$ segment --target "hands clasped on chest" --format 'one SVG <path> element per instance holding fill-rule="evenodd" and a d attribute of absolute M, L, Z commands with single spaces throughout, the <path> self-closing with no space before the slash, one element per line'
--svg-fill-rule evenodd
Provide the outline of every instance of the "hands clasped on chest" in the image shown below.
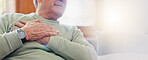
<path fill-rule="evenodd" d="M 26 40 L 31 41 L 35 41 L 42 44 L 45 43 L 46 45 L 49 41 L 50 40 L 50 36 L 57 36 L 59 33 L 56 29 L 51 26 L 46 24 L 41 21 L 43 20 L 36 20 L 30 21 L 20 20 L 20 23 L 16 22 L 13 24 L 18 27 L 24 31 L 25 31 L 26 35 Z"/>

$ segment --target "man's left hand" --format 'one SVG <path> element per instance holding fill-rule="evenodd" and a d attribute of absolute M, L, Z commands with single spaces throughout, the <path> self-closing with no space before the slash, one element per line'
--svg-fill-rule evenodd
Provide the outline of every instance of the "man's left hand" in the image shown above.
<path fill-rule="evenodd" d="M 45 37 L 39 40 L 37 40 L 35 41 L 41 44 L 47 44 L 49 42 L 50 38 L 51 37 Z M 16 22 L 15 21 L 14 25 L 20 28 L 24 27 L 27 22 L 28 21 L 22 20 L 20 20 L 20 23 Z M 10 30 L 13 31 L 14 31 L 14 29 Z M 41 22 L 40 20 L 39 23 Z M 54 28 L 53 27 L 53 29 L 54 29 Z"/>

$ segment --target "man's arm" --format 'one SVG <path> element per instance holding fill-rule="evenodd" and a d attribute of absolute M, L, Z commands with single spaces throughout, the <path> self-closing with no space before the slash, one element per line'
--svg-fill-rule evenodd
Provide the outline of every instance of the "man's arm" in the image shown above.
<path fill-rule="evenodd" d="M 47 47 L 53 50 L 56 54 L 60 55 L 64 58 L 70 60 L 97 60 L 97 55 L 93 47 L 85 40 L 81 31 L 76 28 L 73 28 L 73 37 L 72 41 L 70 41 L 62 37 L 58 36 L 54 36 L 50 37 L 50 39 L 46 37 L 42 38 L 44 39 L 37 40 L 39 41 L 37 42 L 42 44 L 42 42 L 45 43 L 48 43 L 44 41 L 49 40 L 48 44 L 47 45 Z M 21 25 L 21 23 L 24 24 L 23 21 L 14 25 L 17 25 L 15 26 L 21 27 L 20 23 Z M 24 22 L 26 22 L 25 20 Z M 39 42 L 40 40 L 41 42 Z"/>
<path fill-rule="evenodd" d="M 18 48 L 22 46 L 23 46 L 21 39 L 20 39 L 18 34 L 17 31 L 15 31 L 7 33 L 9 29 L 9 24 L 10 24 L 8 20 L 8 15 L 6 15 L 0 18 L 0 60 L 2 59 L 9 54 Z"/>
<path fill-rule="evenodd" d="M 23 47 L 23 44 L 21 40 L 17 31 L 16 30 L 11 32 L 10 33 L 10 29 L 11 29 L 9 24 L 13 24 L 12 20 L 10 20 L 12 19 L 8 20 L 9 17 L 7 15 L 0 18 L 0 59 L 2 59 L 6 56 L 8 55 L 15 50 L 21 47 L 22 45 Z M 31 41 L 39 40 L 40 39 L 44 37 L 47 37 L 57 35 L 57 32 L 56 31 L 52 32 L 50 32 L 54 29 L 49 28 L 50 26 L 46 24 L 42 23 L 38 23 L 38 21 L 36 20 L 32 20 L 34 21 L 30 21 L 25 24 L 27 25 L 24 25 L 24 26 L 19 29 L 21 29 L 26 32 L 26 40 Z"/>
<path fill-rule="evenodd" d="M 73 40 L 71 41 L 68 40 L 62 37 L 58 36 L 52 36 L 50 39 L 49 44 L 48 42 L 47 47 L 51 49 L 56 53 L 60 55 L 64 58 L 68 60 L 97 60 L 97 55 L 93 47 L 91 46 L 93 45 L 91 45 L 85 40 L 81 31 L 76 28 L 74 28 L 73 36 Z"/>

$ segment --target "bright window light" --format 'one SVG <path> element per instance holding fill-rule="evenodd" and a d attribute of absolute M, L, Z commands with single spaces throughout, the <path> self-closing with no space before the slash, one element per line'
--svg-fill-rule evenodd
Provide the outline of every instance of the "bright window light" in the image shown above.
<path fill-rule="evenodd" d="M 96 5 L 95 1 L 97 0 L 84 0 L 86 1 L 80 0 L 68 0 L 66 10 L 63 16 L 63 18 L 62 16 L 59 20 L 62 24 L 73 25 L 85 26 L 89 26 L 93 25 L 95 20 L 96 20 Z"/>

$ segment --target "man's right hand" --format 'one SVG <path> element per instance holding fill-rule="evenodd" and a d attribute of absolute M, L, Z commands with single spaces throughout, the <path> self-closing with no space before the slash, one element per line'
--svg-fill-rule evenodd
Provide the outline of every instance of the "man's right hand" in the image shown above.
<path fill-rule="evenodd" d="M 36 20 L 32 21 L 30 21 L 25 24 L 21 29 L 26 32 L 26 40 L 32 41 L 41 39 L 45 37 L 55 36 L 60 32 L 58 32 L 54 29 L 52 29 L 54 28 L 46 24 L 41 22 L 42 21 Z"/>

